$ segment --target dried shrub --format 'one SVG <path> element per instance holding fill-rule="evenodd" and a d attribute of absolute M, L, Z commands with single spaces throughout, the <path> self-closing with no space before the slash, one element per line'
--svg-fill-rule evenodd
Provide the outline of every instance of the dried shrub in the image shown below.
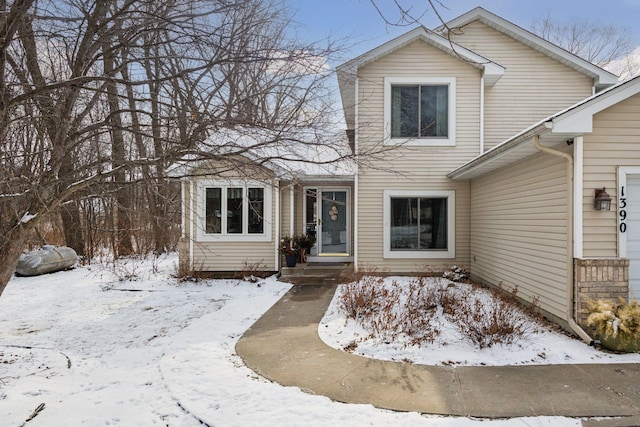
<path fill-rule="evenodd" d="M 202 261 L 196 266 L 192 268 L 189 263 L 188 259 L 181 259 L 178 264 L 176 274 L 173 276 L 178 279 L 179 282 L 192 282 L 196 283 L 203 279 L 207 278 L 207 275 L 204 270 L 204 262 Z"/>
<path fill-rule="evenodd" d="M 340 300 L 339 308 L 345 313 L 348 318 L 354 319 L 358 319 L 370 317 L 373 312 L 379 310 L 379 305 L 382 299 L 380 293 L 383 288 L 384 278 L 377 276 L 375 270 L 358 272 L 354 275 L 353 280 L 343 285 Z"/>
<path fill-rule="evenodd" d="M 467 271 L 461 267 L 456 265 L 452 265 L 449 270 L 443 273 L 443 278 L 450 280 L 454 282 L 467 282 L 469 279 L 469 275 Z"/>
<path fill-rule="evenodd" d="M 535 313 L 536 302 L 529 309 L 520 305 L 516 298 L 517 287 L 512 294 L 484 289 L 469 284 L 457 285 L 444 278 L 420 276 L 401 286 L 396 279 L 386 284 L 385 278 L 369 273 L 357 275 L 354 280 L 342 286 L 338 307 L 350 318 L 355 320 L 374 337 L 384 342 L 397 342 L 401 336 L 410 346 L 433 342 L 441 333 L 443 318 L 452 323 L 472 343 L 480 348 L 490 347 L 496 343 L 511 344 L 534 333 L 536 328 L 531 316 Z"/>
<path fill-rule="evenodd" d="M 394 279 L 390 285 L 385 285 L 384 277 L 369 275 L 360 275 L 358 279 L 343 285 L 340 297 L 340 308 L 348 317 L 353 319 L 378 338 L 386 342 L 395 341 L 401 334 L 409 337 L 410 344 L 417 345 L 423 342 L 432 342 L 440 334 L 440 325 L 433 320 L 443 292 L 447 285 L 441 282 L 439 286 L 427 286 L 427 280 L 424 276 L 413 280 L 404 288 Z"/>
<path fill-rule="evenodd" d="M 260 262 L 250 263 L 244 259 L 243 263 L 243 267 L 241 271 L 236 273 L 234 279 L 246 281 L 252 283 L 256 283 L 260 280 L 266 277 L 270 274 L 265 264 Z"/>
<path fill-rule="evenodd" d="M 455 306 L 448 314 L 459 330 L 473 343 L 479 348 L 491 347 L 495 344 L 512 344 L 536 332 L 530 316 L 521 309 L 513 297 L 509 297 L 496 292 L 490 292 L 486 291 L 487 295 L 480 295 L 476 292 L 469 292 L 461 293 L 455 301 Z"/>

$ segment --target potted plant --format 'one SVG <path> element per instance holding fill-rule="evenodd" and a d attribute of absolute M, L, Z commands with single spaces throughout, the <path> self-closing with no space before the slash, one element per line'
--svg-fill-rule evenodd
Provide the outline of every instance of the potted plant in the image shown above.
<path fill-rule="evenodd" d="M 281 239 L 280 246 L 280 251 L 285 257 L 287 267 L 295 267 L 297 262 L 298 256 L 298 248 L 294 239 L 290 236 L 286 236 Z"/>
<path fill-rule="evenodd" d="M 603 346 L 609 350 L 625 352 L 640 352 L 640 306 L 637 300 L 633 300 L 628 302 L 621 298 L 617 302 L 602 300 L 592 301 L 588 302 L 589 312 L 590 313 L 587 319 L 587 325 L 595 327 L 599 339 Z"/>
<path fill-rule="evenodd" d="M 301 235 L 297 235 L 293 237 L 293 241 L 295 246 L 299 249 L 299 258 L 300 262 L 306 262 L 306 256 L 315 243 L 316 240 L 315 237 L 309 234 L 305 234 Z"/>

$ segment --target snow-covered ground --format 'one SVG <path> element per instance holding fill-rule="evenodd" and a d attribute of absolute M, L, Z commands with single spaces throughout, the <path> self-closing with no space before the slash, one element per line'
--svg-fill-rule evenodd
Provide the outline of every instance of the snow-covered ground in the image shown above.
<path fill-rule="evenodd" d="M 265 380 L 244 366 L 233 349 L 241 334 L 289 289 L 288 285 L 271 278 L 254 283 L 230 280 L 202 281 L 198 283 L 180 283 L 170 276 L 176 271 L 177 258 L 173 255 L 150 261 L 125 261 L 119 266 L 98 265 L 32 278 L 13 278 L 0 299 L 0 426 L 35 426 L 253 426 L 322 426 L 335 425 L 368 426 L 406 425 L 419 426 L 579 426 L 581 420 L 558 417 L 523 418 L 492 421 L 391 412 L 364 405 L 340 404 L 321 396 L 309 395 L 296 388 L 283 387 Z"/>

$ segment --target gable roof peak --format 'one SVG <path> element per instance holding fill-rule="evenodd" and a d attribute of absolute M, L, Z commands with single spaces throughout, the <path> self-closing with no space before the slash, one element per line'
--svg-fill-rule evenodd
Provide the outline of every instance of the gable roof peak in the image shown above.
<path fill-rule="evenodd" d="M 454 42 L 438 33 L 423 26 L 417 27 L 371 50 L 337 67 L 337 77 L 346 121 L 348 129 L 353 129 L 355 125 L 355 81 L 359 69 L 416 41 L 422 41 L 445 52 L 474 67 L 482 70 L 485 86 L 492 86 L 501 78 L 505 71 L 504 67 L 477 53 Z"/>
<path fill-rule="evenodd" d="M 433 29 L 435 32 L 447 38 L 450 34 L 455 37 L 455 30 L 475 21 L 479 21 L 488 26 L 574 69 L 594 79 L 594 85 L 600 90 L 617 83 L 619 77 L 605 70 L 590 62 L 511 22 L 481 7 L 477 7 Z"/>

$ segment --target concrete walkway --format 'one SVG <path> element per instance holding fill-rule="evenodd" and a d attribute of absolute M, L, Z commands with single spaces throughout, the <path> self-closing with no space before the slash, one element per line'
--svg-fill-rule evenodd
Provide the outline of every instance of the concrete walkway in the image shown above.
<path fill-rule="evenodd" d="M 617 420 L 585 421 L 585 425 L 608 425 L 613 426 L 640 425 L 640 364 L 598 364 L 488 367 L 450 367 L 407 364 L 370 359 L 340 351 L 327 346 L 317 335 L 318 326 L 335 291 L 335 286 L 295 286 L 246 332 L 236 345 L 236 351 L 250 368 L 261 375 L 284 386 L 294 386 L 313 394 L 323 395 L 340 402 L 368 404 L 387 409 L 435 414 L 494 418 L 532 416 L 602 417 L 625 417 Z"/>

